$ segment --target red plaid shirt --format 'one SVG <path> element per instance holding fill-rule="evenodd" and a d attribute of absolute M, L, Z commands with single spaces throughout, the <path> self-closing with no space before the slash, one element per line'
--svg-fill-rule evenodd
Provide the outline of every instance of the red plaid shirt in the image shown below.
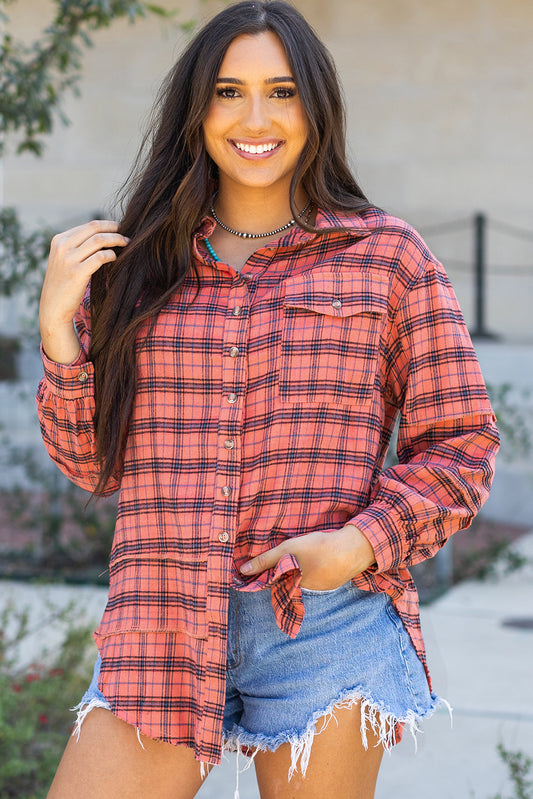
<path fill-rule="evenodd" d="M 240 272 L 205 255 L 197 240 L 214 229 L 207 217 L 196 235 L 195 260 L 200 279 L 200 294 L 192 273 L 161 312 L 152 333 L 138 344 L 138 387 L 130 423 L 122 475 L 108 485 L 109 494 L 120 486 L 119 512 L 110 562 L 110 599 L 95 636 L 102 658 L 100 687 L 115 713 L 150 737 L 195 748 L 196 758 L 216 764 L 221 756 L 229 585 L 249 591 L 270 587 L 278 627 L 295 638 L 303 617 L 299 566 L 294 556 L 284 555 L 276 568 L 246 582 L 237 569 L 243 562 L 291 537 L 316 530 L 335 530 L 352 521 L 373 545 L 378 564 L 353 579 L 359 588 L 389 593 L 425 665 L 416 591 L 407 566 L 432 556 L 453 532 L 468 525 L 488 494 L 498 442 L 494 419 L 471 342 L 446 274 L 415 231 L 402 221 L 373 211 L 352 217 L 319 212 L 318 228 L 354 225 L 356 229 L 310 234 L 298 228 L 258 249 Z M 77 361 L 66 367 L 46 360 L 38 400 L 43 436 L 50 455 L 70 479 L 89 490 L 96 484 L 92 365 L 86 360 L 90 332 L 87 298 L 75 320 L 82 349 Z M 399 414 L 398 465 L 383 470 L 385 452 Z"/>

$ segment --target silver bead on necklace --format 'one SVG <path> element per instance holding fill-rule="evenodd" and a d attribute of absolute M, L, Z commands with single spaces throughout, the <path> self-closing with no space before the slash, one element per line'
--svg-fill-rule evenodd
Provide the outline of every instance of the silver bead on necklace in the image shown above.
<path fill-rule="evenodd" d="M 228 232 L 238 237 L 246 239 L 256 239 L 269 237 L 280 233 L 296 224 L 296 219 L 292 218 L 289 222 L 282 226 L 271 231 L 263 233 L 253 233 L 238 231 L 224 224 L 218 217 L 214 209 L 214 202 L 217 195 L 215 194 L 211 202 L 210 209 L 211 215 L 219 226 Z M 306 205 L 298 215 L 298 218 L 302 217 L 304 213 L 308 210 L 311 204 L 311 200 L 309 199 Z"/>

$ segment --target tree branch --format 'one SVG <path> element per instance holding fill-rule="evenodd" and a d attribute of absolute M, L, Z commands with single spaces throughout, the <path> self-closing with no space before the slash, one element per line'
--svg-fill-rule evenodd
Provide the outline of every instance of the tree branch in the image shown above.
<path fill-rule="evenodd" d="M 138 18 L 154 15 L 168 19 L 175 17 L 177 11 L 169 11 L 156 4 L 131 0 L 55 0 L 57 11 L 55 17 L 40 39 L 30 47 L 14 40 L 6 29 L 0 39 L 0 135 L 19 133 L 23 135 L 17 146 L 17 154 L 27 151 L 42 155 L 43 145 L 40 137 L 52 131 L 56 115 L 66 125 L 69 120 L 60 112 L 60 102 L 66 90 L 75 90 L 81 74 L 82 49 L 92 46 L 91 33 L 110 26 L 116 19 L 127 18 L 133 24 Z M 9 20 L 4 12 L 0 12 L 5 27 Z M 183 23 L 180 28 L 188 29 L 191 23 Z M 0 156 L 3 152 L 4 142 L 0 140 Z M 7 0 L 0 0 L 5 5 Z"/>

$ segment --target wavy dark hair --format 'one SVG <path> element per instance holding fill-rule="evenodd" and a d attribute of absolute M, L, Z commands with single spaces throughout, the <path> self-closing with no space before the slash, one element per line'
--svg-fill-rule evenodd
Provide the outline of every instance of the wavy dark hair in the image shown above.
<path fill-rule="evenodd" d="M 347 165 L 345 139 L 345 110 L 334 63 L 327 50 L 302 15 L 292 6 L 282 1 L 262 2 L 256 0 L 230 5 L 205 25 L 189 44 L 163 83 L 154 108 L 151 127 L 125 186 L 120 232 L 132 240 L 124 250 L 116 249 L 117 259 L 101 269 L 92 277 L 90 297 L 92 335 L 89 356 L 95 367 L 95 427 L 100 475 L 95 494 L 103 493 L 109 477 L 120 468 L 136 385 L 136 345 L 141 325 L 152 322 L 193 268 L 192 237 L 203 215 L 207 212 L 218 170 L 204 147 L 202 126 L 215 92 L 216 80 L 227 49 L 236 37 L 272 31 L 283 43 L 308 121 L 309 134 L 292 179 L 290 197 L 292 213 L 296 217 L 294 193 L 300 182 L 315 205 L 328 210 L 361 211 L 370 205 Z M 313 230 L 301 220 L 299 226 Z"/>

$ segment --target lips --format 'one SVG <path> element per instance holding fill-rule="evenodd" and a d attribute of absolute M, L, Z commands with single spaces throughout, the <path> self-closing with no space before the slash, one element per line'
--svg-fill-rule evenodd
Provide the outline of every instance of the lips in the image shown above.
<path fill-rule="evenodd" d="M 234 149 L 243 157 L 267 157 L 280 148 L 284 143 L 282 140 L 274 141 L 253 143 L 235 140 L 229 140 Z"/>

